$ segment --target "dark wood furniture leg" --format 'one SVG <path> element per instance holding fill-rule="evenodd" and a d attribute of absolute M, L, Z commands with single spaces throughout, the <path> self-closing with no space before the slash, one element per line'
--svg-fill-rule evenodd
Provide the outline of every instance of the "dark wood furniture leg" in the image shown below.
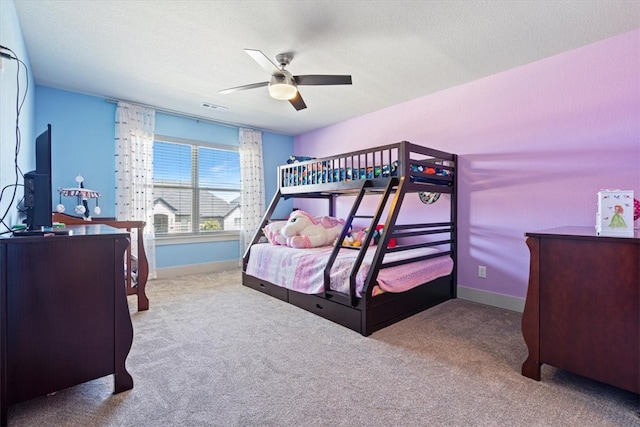
<path fill-rule="evenodd" d="M 146 294 L 146 287 L 149 271 L 148 262 L 144 246 L 144 232 L 145 222 L 136 222 L 135 227 L 137 230 L 137 284 L 131 283 L 132 279 L 132 274 L 127 274 L 127 295 L 137 295 L 137 305 L 138 311 L 144 311 L 149 309 L 149 300 Z M 129 267 L 132 263 L 131 247 L 129 247 L 127 254 L 127 262 L 129 262 Z M 131 232 L 131 227 L 126 229 Z"/>
<path fill-rule="evenodd" d="M 114 346 L 114 394 L 116 394 L 133 388 L 133 378 L 126 369 L 125 362 L 132 345 L 133 339 L 133 330 L 125 290 L 121 285 L 122 270 L 120 265 L 114 263 L 114 276 L 116 279 L 113 285 L 115 292 L 114 322 L 116 332 Z M 129 240 L 121 239 L 118 243 L 119 247 L 115 247 L 114 256 L 115 260 L 126 250 L 130 248 Z"/>
<path fill-rule="evenodd" d="M 527 295 L 522 320 L 522 334 L 529 351 L 529 355 L 522 365 L 522 375 L 539 381 L 541 378 L 541 367 L 539 347 L 540 337 L 539 320 L 539 288 L 540 284 L 539 271 L 539 243 L 538 239 L 529 237 L 526 241 L 531 255 L 529 281 Z"/>

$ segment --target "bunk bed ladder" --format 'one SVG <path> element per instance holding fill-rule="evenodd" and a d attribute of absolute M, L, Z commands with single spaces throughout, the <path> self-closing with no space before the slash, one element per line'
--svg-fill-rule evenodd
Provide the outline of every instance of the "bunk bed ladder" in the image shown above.
<path fill-rule="evenodd" d="M 377 250 L 371 264 L 365 283 L 371 284 L 378 274 L 383 263 L 385 253 L 386 253 L 389 242 L 394 233 L 395 224 L 397 219 L 402 202 L 406 193 L 406 186 L 407 182 L 402 176 L 396 189 L 395 196 L 388 213 L 385 223 L 385 231 L 378 243 Z M 373 289 L 363 289 L 363 292 L 371 293 Z"/>
<path fill-rule="evenodd" d="M 344 299 L 344 302 L 352 306 L 356 306 L 358 301 L 356 294 L 356 276 L 361 266 L 371 242 L 376 226 L 379 222 L 390 195 L 394 192 L 394 188 L 398 185 L 398 179 L 394 177 L 389 180 L 376 209 L 374 215 L 357 215 L 361 203 L 365 195 L 373 190 L 372 185 L 368 180 L 364 182 L 354 202 L 342 232 L 337 241 L 334 247 L 324 272 L 324 277 L 325 297 L 335 299 Z M 330 287 L 330 271 L 341 248 L 360 251 L 350 272 L 350 290 L 349 295 L 344 295 L 331 290 Z M 353 221 L 355 218 L 366 219 L 370 219 L 369 228 L 370 232 L 366 234 L 365 239 L 359 247 L 347 246 L 342 246 L 343 241 L 350 229 Z"/>
<path fill-rule="evenodd" d="M 366 193 L 366 189 L 373 185 L 370 180 L 363 180 L 360 187 L 358 194 L 353 204 L 350 212 L 345 222 L 342 232 L 338 237 L 324 270 L 324 282 L 325 298 L 338 300 L 342 294 L 334 292 L 330 288 L 330 273 L 334 263 L 341 248 L 345 238 L 351 228 L 353 220 L 356 216 L 357 211 Z"/>

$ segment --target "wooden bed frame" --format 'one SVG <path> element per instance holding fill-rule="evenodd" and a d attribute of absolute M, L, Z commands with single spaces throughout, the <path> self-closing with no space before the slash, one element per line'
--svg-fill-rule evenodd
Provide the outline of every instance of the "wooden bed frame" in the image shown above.
<path fill-rule="evenodd" d="M 138 311 L 149 310 L 149 300 L 146 294 L 146 285 L 149 271 L 147 259 L 142 236 L 145 225 L 145 221 L 119 221 L 114 218 L 93 218 L 89 221 L 82 218 L 62 213 L 54 212 L 52 218 L 54 222 L 62 223 L 66 225 L 85 225 L 88 223 L 98 223 L 125 230 L 131 233 L 132 229 L 137 229 L 137 256 L 133 256 L 131 245 L 128 246 L 125 255 L 126 281 L 125 279 L 126 295 L 136 295 L 137 299 L 137 307 Z M 134 277 L 134 270 L 138 276 Z"/>
<path fill-rule="evenodd" d="M 404 142 L 344 154 L 337 156 L 308 160 L 278 167 L 279 187 L 243 259 L 243 284 L 249 287 L 302 308 L 367 336 L 378 330 L 456 296 L 456 197 L 457 181 L 455 177 L 456 155 Z M 356 196 L 341 236 L 337 240 L 324 272 L 324 294 L 306 294 L 291 290 L 247 274 L 247 268 L 252 245 L 265 243 L 263 228 L 270 222 L 279 202 L 291 198 L 327 199 L 329 203 L 328 215 L 334 216 L 337 198 L 343 195 Z M 421 285 L 402 293 L 384 293 L 373 297 L 373 292 L 380 269 L 445 255 L 450 256 L 454 262 L 453 272 L 449 275 Z M 395 224 L 406 193 L 429 192 L 451 194 L 449 198 L 441 198 L 437 203 L 450 203 L 450 221 L 428 222 L 417 224 Z M 340 249 L 354 249 L 360 251 L 350 275 L 350 294 L 345 294 L 330 290 L 329 273 Z M 369 227 L 373 230 L 377 224 L 384 223 L 385 230 L 376 246 L 369 246 L 372 233 L 368 234 L 361 248 L 341 246 L 355 218 L 370 222 Z M 385 253 L 408 250 L 429 245 L 439 251 L 435 254 L 393 263 L 383 261 Z M 355 277 L 368 250 L 376 251 L 360 297 L 356 297 Z M 359 211 L 362 199 L 374 196 L 381 198 L 374 214 L 362 215 Z M 388 243 L 393 237 L 399 242 L 395 248 L 388 248 Z M 430 170 L 438 174 L 426 174 L 417 168 Z M 388 209 L 386 220 L 381 221 L 384 210 Z M 402 239 L 422 237 L 419 243 L 414 239 Z M 353 175 L 347 179 L 347 170 Z"/>

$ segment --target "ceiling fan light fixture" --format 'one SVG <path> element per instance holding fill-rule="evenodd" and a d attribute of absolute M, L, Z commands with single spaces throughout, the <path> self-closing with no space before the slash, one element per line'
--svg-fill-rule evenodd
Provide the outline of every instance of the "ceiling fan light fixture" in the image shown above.
<path fill-rule="evenodd" d="M 281 76 L 277 75 L 272 76 L 271 80 L 268 87 L 269 93 L 272 98 L 280 100 L 290 100 L 294 98 L 297 94 L 297 87 L 291 76 L 286 74 Z"/>

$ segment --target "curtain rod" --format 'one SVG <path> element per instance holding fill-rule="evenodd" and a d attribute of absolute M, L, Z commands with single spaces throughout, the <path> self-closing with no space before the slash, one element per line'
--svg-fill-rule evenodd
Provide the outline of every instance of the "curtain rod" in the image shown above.
<path fill-rule="evenodd" d="M 193 115 L 177 111 L 141 103 L 124 100 L 118 100 L 110 98 L 105 98 L 105 102 L 117 104 L 120 102 L 125 102 L 131 104 L 153 109 L 159 112 L 176 116 L 210 123 L 231 128 L 245 128 L 260 131 L 264 131 L 264 130 L 249 126 L 242 125 L 234 123 L 211 119 L 206 117 Z"/>

